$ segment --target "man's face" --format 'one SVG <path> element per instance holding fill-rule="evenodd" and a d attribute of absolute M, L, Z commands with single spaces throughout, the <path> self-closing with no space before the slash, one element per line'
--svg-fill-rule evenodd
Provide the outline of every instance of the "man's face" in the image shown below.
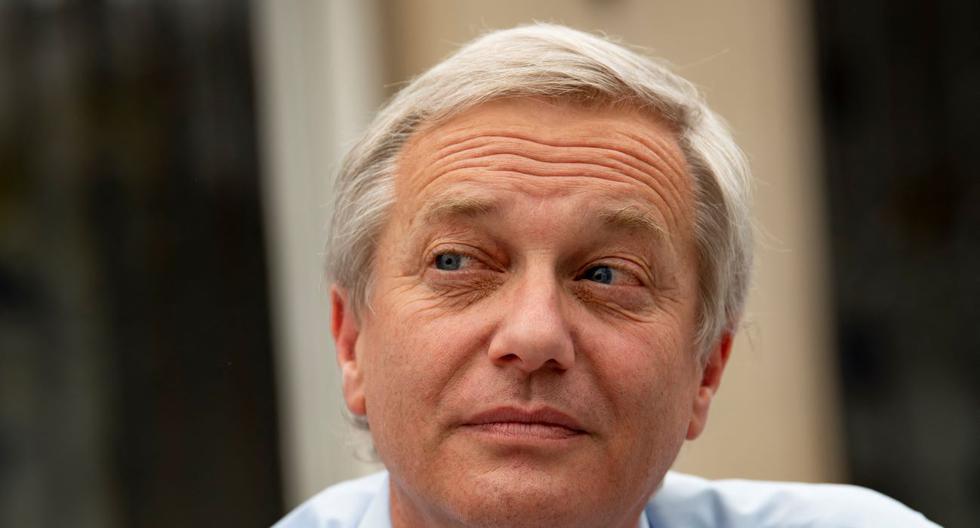
<path fill-rule="evenodd" d="M 377 246 L 369 305 L 356 320 L 342 288 L 334 289 L 334 328 L 349 409 L 368 418 L 376 450 L 391 473 L 392 517 L 398 525 L 438 525 L 458 521 L 496 525 L 634 526 L 645 501 L 658 485 L 684 440 L 699 434 L 728 349 L 716 350 L 707 369 L 697 361 L 694 346 L 698 280 L 693 230 L 693 194 L 684 158 L 670 129 L 647 114 L 627 109 L 590 109 L 533 99 L 488 103 L 415 135 L 399 158 L 395 205 Z"/>

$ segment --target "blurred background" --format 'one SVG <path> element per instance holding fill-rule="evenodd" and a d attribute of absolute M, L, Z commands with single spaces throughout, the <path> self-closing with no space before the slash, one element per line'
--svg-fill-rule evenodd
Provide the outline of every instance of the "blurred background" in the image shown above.
<path fill-rule="evenodd" d="M 757 181 L 758 265 L 748 316 L 704 437 L 684 448 L 675 468 L 707 476 L 845 482 L 871 486 L 950 526 L 980 526 L 980 214 L 980 181 L 974 160 L 980 141 L 980 6 L 970 0 L 743 0 L 733 1 L 551 0 L 326 0 L 322 1 L 6 0 L 0 5 L 0 526 L 264 526 L 326 485 L 377 469 L 357 456 L 364 451 L 345 421 L 329 335 L 326 287 L 321 277 L 323 228 L 330 211 L 329 180 L 339 158 L 386 98 L 460 44 L 487 30 L 540 20 L 608 33 L 672 62 L 679 73 L 700 85 L 749 155 Z"/>

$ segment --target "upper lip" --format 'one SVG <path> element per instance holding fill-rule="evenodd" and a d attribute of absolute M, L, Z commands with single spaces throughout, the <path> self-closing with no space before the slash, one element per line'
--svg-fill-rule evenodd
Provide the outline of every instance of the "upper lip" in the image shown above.
<path fill-rule="evenodd" d="M 528 409 L 510 406 L 503 406 L 480 412 L 467 419 L 464 425 L 480 425 L 496 423 L 522 423 L 558 426 L 578 432 L 585 432 L 583 426 L 574 418 L 556 409 L 549 407 L 539 407 Z"/>

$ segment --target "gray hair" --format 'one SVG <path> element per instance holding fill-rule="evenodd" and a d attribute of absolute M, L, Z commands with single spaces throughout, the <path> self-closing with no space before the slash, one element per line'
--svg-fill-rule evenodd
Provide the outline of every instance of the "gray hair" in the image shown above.
<path fill-rule="evenodd" d="M 355 315 L 368 303 L 374 251 L 393 201 L 397 157 L 410 136 L 422 125 L 436 123 L 482 103 L 505 97 L 544 97 L 584 102 L 625 103 L 657 114 L 677 131 L 679 144 L 685 156 L 695 192 L 695 236 L 699 265 L 699 316 L 696 346 L 702 362 L 724 331 L 734 331 L 740 318 L 748 287 L 752 258 L 751 223 L 749 217 L 749 170 L 745 159 L 722 119 L 709 109 L 695 85 L 669 71 L 664 64 L 643 56 L 607 39 L 558 25 L 537 24 L 489 33 L 478 38 L 408 84 L 382 109 L 359 142 L 346 154 L 335 183 L 335 206 L 327 244 L 327 277 L 348 289 Z"/>

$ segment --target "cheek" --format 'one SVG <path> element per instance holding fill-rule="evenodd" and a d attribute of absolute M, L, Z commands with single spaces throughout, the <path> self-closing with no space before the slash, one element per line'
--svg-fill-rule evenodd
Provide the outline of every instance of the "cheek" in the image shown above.
<path fill-rule="evenodd" d="M 692 335 L 670 317 L 661 317 L 641 323 L 630 321 L 619 321 L 616 325 L 593 320 L 580 326 L 580 349 L 589 352 L 580 355 L 582 359 L 591 363 L 590 367 L 609 381 L 612 386 L 631 387 L 631 392 L 645 391 L 654 397 L 661 395 L 664 385 L 676 385 L 682 381 L 678 376 L 691 373 L 695 365 Z M 691 376 L 683 376 L 685 381 Z"/>
<path fill-rule="evenodd" d="M 465 364 L 480 356 L 480 347 L 486 344 L 486 318 L 449 314 L 433 309 L 428 309 L 421 301 L 378 305 L 373 315 L 373 321 L 386 321 L 384 325 L 376 325 L 365 331 L 365 348 L 371 359 L 366 374 L 369 421 L 373 413 L 386 428 L 412 420 L 433 423 L 440 410 L 440 404 L 450 400 L 447 396 L 465 370 Z"/>
<path fill-rule="evenodd" d="M 697 368 L 690 336 L 675 324 L 651 322 L 641 326 L 605 327 L 595 326 L 593 331 L 583 338 L 583 347 L 594 352 L 582 355 L 581 360 L 590 362 L 589 369 L 595 373 L 597 385 L 611 403 L 611 408 L 617 419 L 642 439 L 654 435 L 685 434 L 697 383 Z"/>

